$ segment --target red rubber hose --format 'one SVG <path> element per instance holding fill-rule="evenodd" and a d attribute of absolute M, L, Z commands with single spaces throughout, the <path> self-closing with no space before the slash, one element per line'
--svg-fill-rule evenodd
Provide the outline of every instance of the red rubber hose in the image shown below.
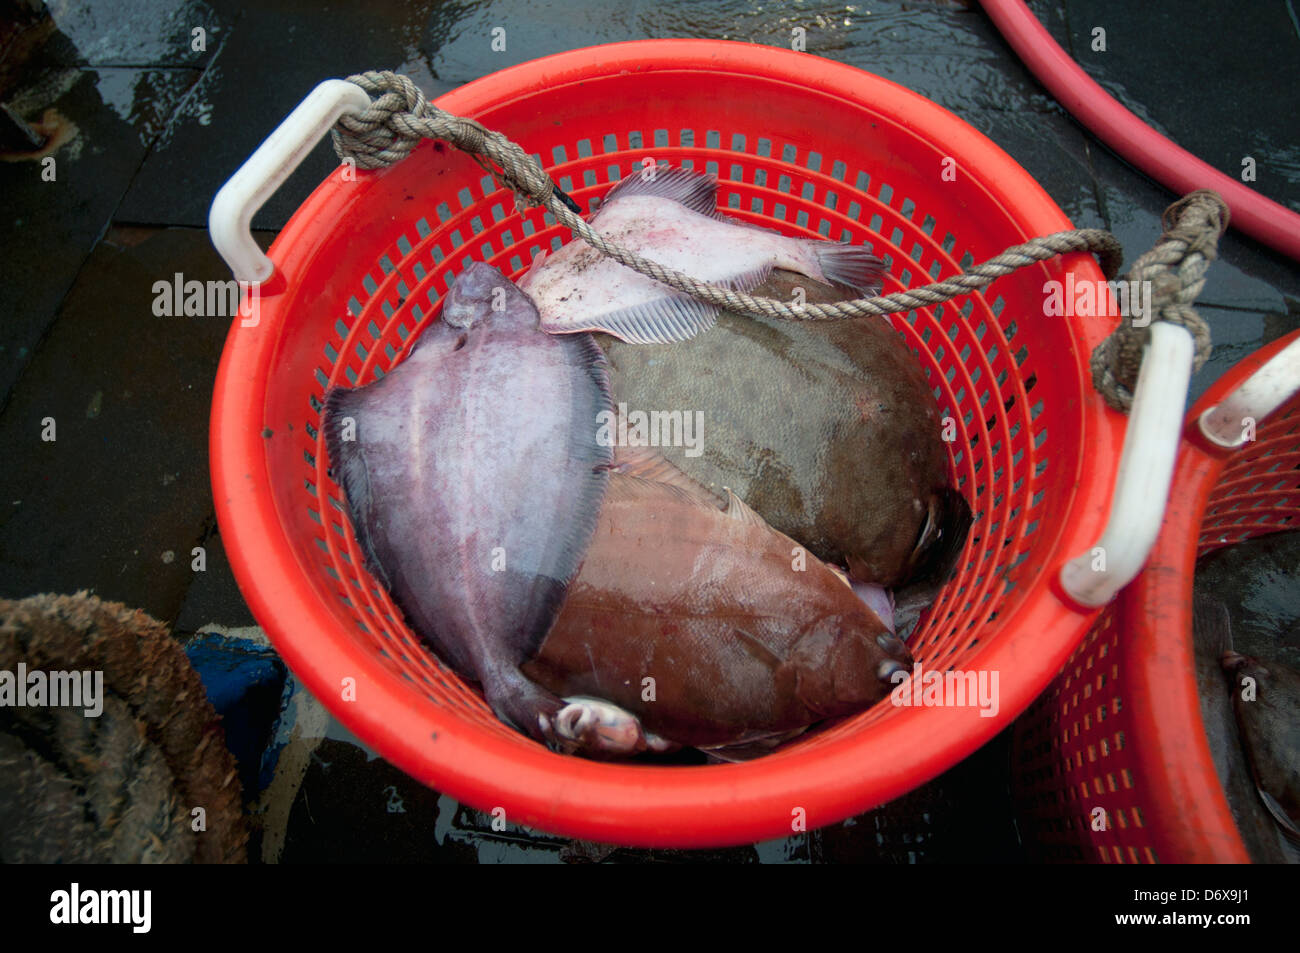
<path fill-rule="evenodd" d="M 1108 94 L 1066 54 L 1021 0 L 982 0 L 986 13 L 1031 71 L 1068 111 L 1117 153 L 1168 188 L 1181 195 L 1203 187 L 1217 191 L 1230 206 L 1232 226 L 1293 259 L 1300 260 L 1300 216 L 1224 174 L 1156 132 Z"/>

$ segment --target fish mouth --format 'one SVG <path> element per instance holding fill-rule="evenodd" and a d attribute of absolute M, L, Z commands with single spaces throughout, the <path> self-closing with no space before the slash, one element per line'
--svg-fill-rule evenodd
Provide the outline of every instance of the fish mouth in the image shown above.
<path fill-rule="evenodd" d="M 914 658 L 904 642 L 897 636 L 891 633 L 883 633 L 876 636 L 877 645 L 891 657 L 909 665 L 913 664 Z"/>
<path fill-rule="evenodd" d="M 875 639 L 877 647 L 886 655 L 878 664 L 876 670 L 877 677 L 881 682 L 890 683 L 897 672 L 910 670 L 914 664 L 914 658 L 910 651 L 902 640 L 892 633 L 880 633 Z"/>
<path fill-rule="evenodd" d="M 934 493 L 930 500 L 926 518 L 918 534 L 916 542 L 908 562 L 910 570 L 905 581 L 909 583 L 925 580 L 945 581 L 955 570 L 957 561 L 963 551 L 973 519 L 970 507 L 964 496 L 953 487 L 944 487 Z"/>
<path fill-rule="evenodd" d="M 454 328 L 469 329 L 488 312 L 506 310 L 512 297 L 521 293 L 499 269 L 485 263 L 476 261 L 468 265 L 456 278 L 443 300 L 442 320 Z"/>
<path fill-rule="evenodd" d="M 483 306 L 484 302 L 473 299 L 454 295 L 454 291 L 449 293 L 445 300 L 441 316 L 442 320 L 451 327 L 469 331 L 483 312 Z"/>
<path fill-rule="evenodd" d="M 647 750 L 647 738 L 639 720 L 635 715 L 608 702 L 583 696 L 565 697 L 566 706 L 556 714 L 553 724 L 554 742 L 559 751 L 570 754 L 581 753 L 591 757 L 626 757 Z"/>

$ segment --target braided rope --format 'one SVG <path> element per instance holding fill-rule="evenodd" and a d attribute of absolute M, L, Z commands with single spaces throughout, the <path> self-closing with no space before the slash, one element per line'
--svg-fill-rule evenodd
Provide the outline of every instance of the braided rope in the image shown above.
<path fill-rule="evenodd" d="M 724 310 L 792 320 L 825 320 L 885 315 L 938 304 L 983 288 L 1015 270 L 1071 251 L 1096 254 L 1106 279 L 1114 279 L 1122 259 L 1122 249 L 1116 237 L 1101 229 L 1077 229 L 1034 238 L 944 281 L 887 295 L 825 304 L 805 304 L 797 309 L 786 303 L 708 284 L 638 255 L 601 237 L 579 215 L 579 208 L 557 188 L 542 167 L 517 144 L 473 120 L 449 114 L 428 103 L 422 92 L 408 77 L 386 71 L 370 71 L 347 78 L 372 96 L 372 106 L 359 115 L 341 116 L 332 133 L 335 151 L 342 160 L 352 159 L 362 169 L 378 169 L 404 159 L 424 137 L 447 141 L 470 155 L 502 185 L 522 200 L 544 207 L 561 224 L 602 253 L 652 279 Z M 1212 193 L 1194 193 L 1166 211 L 1166 223 L 1174 210 L 1180 208 L 1178 228 L 1165 234 L 1155 248 L 1136 262 L 1129 276 L 1153 282 L 1153 308 L 1158 301 L 1156 318 L 1187 326 L 1196 339 L 1198 369 L 1209 356 L 1209 331 L 1190 305 L 1203 285 L 1205 268 L 1214 257 L 1216 240 L 1226 225 L 1226 206 Z M 1123 395 L 1137 375 L 1147 331 L 1122 325 L 1093 355 L 1094 383 L 1113 406 L 1127 408 Z M 1221 222 L 1203 210 L 1201 195 L 1212 195 L 1222 207 Z"/>
<path fill-rule="evenodd" d="M 1135 261 L 1123 280 L 1151 283 L 1151 320 L 1162 320 L 1186 328 L 1195 342 L 1194 370 L 1199 370 L 1211 354 L 1209 326 L 1192 306 L 1203 287 L 1208 266 L 1217 256 L 1217 243 L 1229 224 L 1229 208 L 1221 197 L 1211 190 L 1196 190 L 1168 207 L 1162 217 L 1163 234 L 1153 248 Z M 1127 412 L 1132 405 L 1133 391 L 1149 334 L 1149 327 L 1136 327 L 1126 320 L 1092 352 L 1091 367 L 1095 387 L 1113 408 Z"/>

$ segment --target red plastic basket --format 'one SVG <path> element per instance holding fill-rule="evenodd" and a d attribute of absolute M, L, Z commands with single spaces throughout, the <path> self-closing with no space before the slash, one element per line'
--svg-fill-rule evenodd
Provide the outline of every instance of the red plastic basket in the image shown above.
<path fill-rule="evenodd" d="M 1044 281 L 1102 278 L 1092 258 L 1077 254 L 1020 270 L 983 293 L 890 319 L 929 375 L 942 415 L 957 422 L 951 466 L 976 515 L 961 567 L 911 642 L 924 665 L 1000 672 L 1000 708 L 993 718 L 969 708 L 878 707 L 777 754 L 743 765 L 676 767 L 595 763 L 551 753 L 497 722 L 476 692 L 449 673 L 405 626 L 385 594 L 363 570 L 338 486 L 330 479 L 319 424 L 322 394 L 330 384 L 361 385 L 394 366 L 402 342 L 435 318 L 439 298 L 466 261 L 484 259 L 517 277 L 539 251 L 569 241 L 569 233 L 534 211 L 523 215 L 468 156 L 429 141 L 381 173 L 332 174 L 299 209 L 270 249 L 277 277 L 263 289 L 258 327 L 232 327 L 218 375 L 212 419 L 213 484 L 221 529 L 239 586 L 278 650 L 316 696 L 358 736 L 410 775 L 478 808 L 505 807 L 508 821 L 598 841 L 642 845 L 723 845 L 788 835 L 801 818 L 810 829 L 884 803 L 946 770 L 995 735 L 1049 683 L 1096 615 L 1067 605 L 1050 586 L 1064 560 L 1091 545 L 1103 526 L 1125 424 L 1091 391 L 1087 359 L 1115 319 L 1043 317 Z M 765 47 L 711 41 L 644 41 L 574 51 L 504 70 L 440 97 L 440 108 L 479 120 L 522 144 L 584 208 L 647 157 L 718 173 L 721 203 L 733 216 L 795 235 L 870 243 L 887 262 L 886 293 L 945 277 L 1031 237 L 1070 228 L 1069 220 L 1025 171 L 981 134 L 925 99 L 881 78 L 819 58 Z M 956 182 L 941 175 L 956 159 Z"/>
<path fill-rule="evenodd" d="M 1231 369 L 1197 402 L 1189 415 L 1162 530 L 1143 572 L 1104 613 L 1052 685 L 1015 726 L 1015 790 L 1024 825 L 1048 860 L 1091 860 L 1112 863 L 1246 863 L 1250 860 L 1217 777 L 1205 733 L 1194 670 L 1191 610 L 1196 559 L 1218 548 L 1300 525 L 1300 394 L 1288 401 L 1258 427 L 1256 439 L 1233 452 L 1212 445 L 1196 431 L 1196 420 L 1300 334 L 1296 332 L 1267 346 Z M 1092 830 L 1092 812 L 1100 807 L 1107 813 L 1107 830 Z"/>

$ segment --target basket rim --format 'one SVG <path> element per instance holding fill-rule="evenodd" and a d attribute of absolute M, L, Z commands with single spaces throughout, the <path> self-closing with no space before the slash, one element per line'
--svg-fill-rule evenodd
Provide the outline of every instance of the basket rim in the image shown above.
<path fill-rule="evenodd" d="M 214 389 L 210 444 L 214 500 L 232 571 L 248 603 L 280 654 L 312 693 L 366 743 L 413 778 L 478 808 L 507 803 L 511 822 L 598 841 L 649 846 L 722 846 L 789 835 L 792 808 L 804 808 L 808 830 L 889 801 L 941 773 L 986 743 L 1023 711 L 1059 671 L 1100 610 L 1083 610 L 1046 585 L 1027 595 L 1010 618 L 1035 639 L 1032 654 L 1001 640 L 983 643 L 965 666 L 1015 674 L 1001 680 L 1000 707 L 995 717 L 981 717 L 974 709 L 916 708 L 873 724 L 869 744 L 855 737 L 832 739 L 816 749 L 738 765 L 672 768 L 605 764 L 524 750 L 414 696 L 402 679 L 361 651 L 321 603 L 285 537 L 269 486 L 266 440 L 261 436 L 279 322 L 295 318 L 276 309 L 281 296 L 264 289 L 260 331 L 250 334 L 232 322 Z M 626 71 L 719 70 L 798 85 L 884 115 L 962 157 L 967 186 L 984 189 L 1028 237 L 1073 227 L 1068 218 L 1035 180 L 995 144 L 955 115 L 902 86 L 851 66 L 784 49 L 713 40 L 642 40 L 580 49 L 513 66 L 453 90 L 435 102 L 450 113 L 470 116 L 535 91 Z M 357 200 L 331 174 L 300 207 L 269 249 L 279 274 L 291 276 L 309 263 L 321 226 Z M 1076 491 L 1059 533 L 1062 561 L 1091 545 L 1103 529 L 1114 475 L 1083 466 L 1082 454 L 1074 472 L 1059 469 L 1054 478 L 1074 481 Z M 1088 387 L 1075 412 L 1092 459 L 1118 459 L 1125 420 Z M 1109 330 L 1109 318 L 1070 320 L 1067 330 L 1077 355 L 1087 355 Z M 1079 252 L 1061 263 L 1089 281 L 1103 278 L 1094 259 Z M 356 702 L 341 699 L 341 677 L 356 679 Z M 358 172 L 358 181 L 384 174 Z"/>
<path fill-rule="evenodd" d="M 1299 329 L 1278 338 L 1237 362 L 1216 380 L 1187 413 L 1165 521 L 1144 570 L 1123 595 L 1121 610 L 1130 633 L 1122 652 L 1126 663 L 1133 666 L 1132 682 L 1142 688 L 1125 699 L 1134 725 L 1134 762 L 1139 768 L 1147 826 L 1156 828 L 1180 863 L 1248 863 L 1252 862 L 1218 778 L 1205 729 L 1195 675 L 1192 605 L 1199 538 L 1208 500 L 1236 451 L 1212 444 L 1199 433 L 1199 419 L 1285 346 L 1300 338 Z M 1194 819 L 1186 815 L 1187 804 L 1196 804 Z"/>

